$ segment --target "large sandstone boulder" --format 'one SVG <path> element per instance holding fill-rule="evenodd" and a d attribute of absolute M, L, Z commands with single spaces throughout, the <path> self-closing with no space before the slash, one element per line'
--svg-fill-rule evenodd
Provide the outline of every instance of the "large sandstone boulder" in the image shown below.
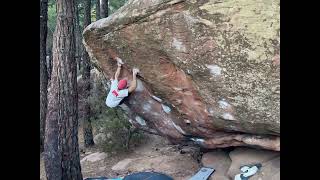
<path fill-rule="evenodd" d="M 194 141 L 204 147 L 211 148 L 234 146 L 247 146 L 258 147 L 280 151 L 280 118 L 279 114 L 280 102 L 280 32 L 279 19 L 280 5 L 279 0 L 262 1 L 256 0 L 228 0 L 224 1 L 210 0 L 129 0 L 126 4 L 111 16 L 97 21 L 86 27 L 83 33 L 85 46 L 94 63 L 104 74 L 107 79 L 112 77 L 116 69 L 115 57 L 120 57 L 125 63 L 121 74 L 122 78 L 127 77 L 130 83 L 132 77 L 131 72 L 133 67 L 138 67 L 141 71 L 138 83 L 138 87 L 122 108 L 126 110 L 134 125 L 148 131 L 168 137 L 172 142 L 180 142 L 184 140 Z"/>

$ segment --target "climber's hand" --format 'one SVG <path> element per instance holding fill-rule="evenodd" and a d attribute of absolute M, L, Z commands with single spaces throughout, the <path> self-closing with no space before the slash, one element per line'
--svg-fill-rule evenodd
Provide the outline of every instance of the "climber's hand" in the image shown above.
<path fill-rule="evenodd" d="M 122 60 L 123 59 L 121 59 L 118 57 L 115 58 L 118 64 L 118 67 L 120 63 L 120 65 L 123 64 L 124 64 Z"/>
<path fill-rule="evenodd" d="M 123 66 L 122 65 L 122 64 L 118 62 L 117 65 L 119 67 Z"/>
<path fill-rule="evenodd" d="M 138 72 L 139 74 L 139 69 L 135 68 L 133 69 L 133 73 L 135 76 Z"/>

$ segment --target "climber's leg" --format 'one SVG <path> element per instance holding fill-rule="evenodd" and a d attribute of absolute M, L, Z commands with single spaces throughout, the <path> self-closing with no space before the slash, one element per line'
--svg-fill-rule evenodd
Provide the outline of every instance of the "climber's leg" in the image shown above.
<path fill-rule="evenodd" d="M 128 93 L 128 96 L 124 98 L 120 101 L 119 105 L 121 105 L 127 100 L 128 100 L 129 97 L 131 93 Z"/>

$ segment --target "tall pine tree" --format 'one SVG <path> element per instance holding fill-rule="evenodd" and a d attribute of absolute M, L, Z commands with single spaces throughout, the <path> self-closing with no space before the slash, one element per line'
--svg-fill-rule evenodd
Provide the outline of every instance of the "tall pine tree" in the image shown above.
<path fill-rule="evenodd" d="M 79 10 L 80 0 L 75 0 L 76 5 L 75 6 L 75 14 L 76 12 L 75 19 L 75 28 L 76 46 L 76 59 L 78 70 L 81 70 L 81 65 L 82 47 L 82 28 L 80 26 L 80 14 Z"/>
<path fill-rule="evenodd" d="M 94 145 L 90 115 L 91 110 L 90 109 L 90 105 L 88 101 L 84 101 L 83 125 L 83 130 L 85 147 L 88 147 Z M 83 61 L 82 76 L 84 84 L 83 89 L 84 87 L 84 99 L 88 99 L 90 92 L 90 58 L 88 54 L 85 49 L 85 47 L 83 51 L 82 57 Z M 84 0 L 84 28 L 90 24 L 91 24 L 91 0 Z"/>
<path fill-rule="evenodd" d="M 101 19 L 100 14 L 100 0 L 96 0 L 95 11 L 96 9 L 96 21 L 100 19 Z"/>
<path fill-rule="evenodd" d="M 100 18 L 104 18 L 108 17 L 108 0 L 100 0 Z"/>
<path fill-rule="evenodd" d="M 75 54 L 75 38 L 74 27 L 75 5 L 74 0 L 56 0 L 57 17 L 56 26 L 53 39 L 53 47 L 52 51 L 53 55 L 53 66 L 50 87 L 48 91 L 48 110 L 46 119 L 45 144 L 45 152 L 44 156 L 46 173 L 48 180 L 82 180 L 79 152 L 78 137 L 78 110 L 77 73 Z"/>
<path fill-rule="evenodd" d="M 47 66 L 46 49 L 47 29 L 47 23 L 48 17 L 47 13 L 48 9 L 48 0 L 40 0 L 40 152 L 42 152 L 44 147 L 44 140 L 45 124 L 47 108 L 47 93 L 48 75 Z"/>

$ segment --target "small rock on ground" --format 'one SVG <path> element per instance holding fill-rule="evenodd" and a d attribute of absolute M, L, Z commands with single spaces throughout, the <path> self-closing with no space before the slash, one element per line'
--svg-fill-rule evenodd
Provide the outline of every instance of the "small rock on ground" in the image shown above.
<path fill-rule="evenodd" d="M 86 155 L 92 154 L 92 152 L 88 151 L 88 152 L 83 153 Z"/>
<path fill-rule="evenodd" d="M 106 158 L 107 156 L 107 154 L 102 152 L 95 152 L 97 153 L 93 153 L 89 155 L 84 157 L 80 162 L 80 163 L 84 163 L 86 161 L 94 162 L 102 160 Z"/>
<path fill-rule="evenodd" d="M 125 159 L 119 162 L 111 168 L 113 171 L 123 171 L 127 169 L 129 165 L 134 159 L 128 158 L 126 159 Z"/>

